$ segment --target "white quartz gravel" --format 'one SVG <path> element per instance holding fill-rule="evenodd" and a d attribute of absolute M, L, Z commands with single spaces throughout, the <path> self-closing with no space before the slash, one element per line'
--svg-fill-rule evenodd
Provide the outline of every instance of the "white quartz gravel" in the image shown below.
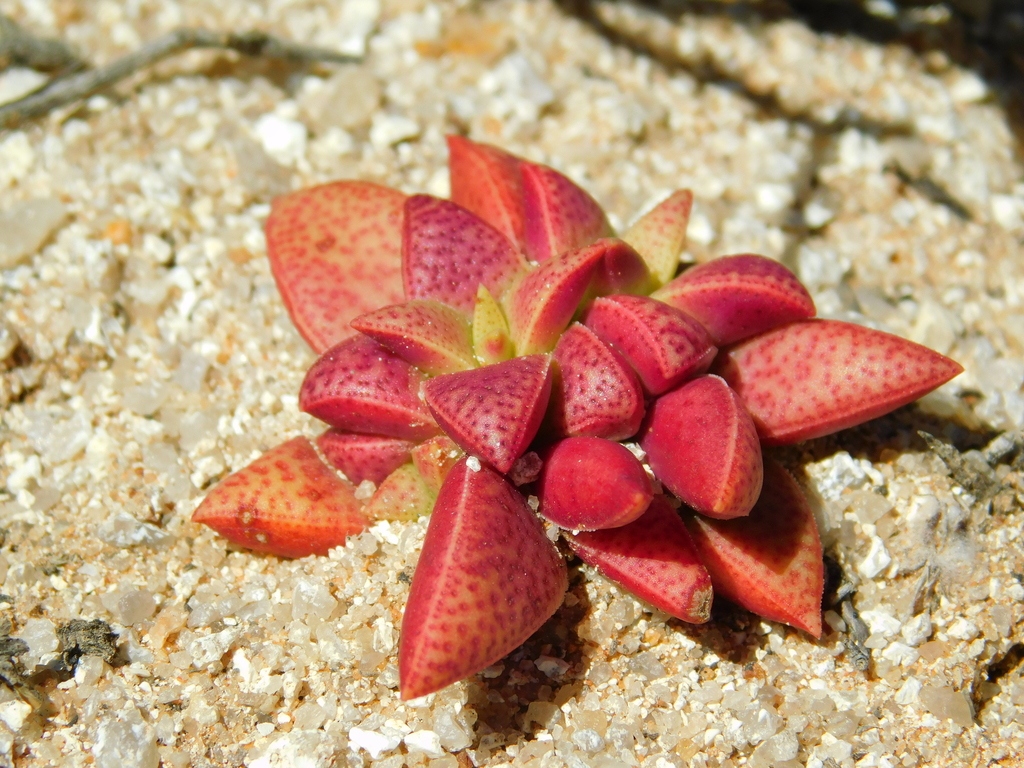
<path fill-rule="evenodd" d="M 0 137 L 0 614 L 25 643 L 27 672 L 60 663 L 59 626 L 74 618 L 109 621 L 122 647 L 116 666 L 86 655 L 66 681 L 39 673 L 28 682 L 48 702 L 0 685 L 0 763 L 24 766 L 381 766 L 563 766 L 888 768 L 1014 761 L 1024 747 L 1024 680 L 1019 669 L 1024 569 L 1020 542 L 1024 480 L 1011 439 L 1024 425 L 1024 174 L 1008 118 L 986 81 L 943 56 L 812 31 L 793 19 L 744 24 L 718 14 L 665 16 L 622 3 L 598 4 L 601 20 L 659 58 L 615 45 L 549 2 L 365 0 L 331 2 L 0 0 L 0 10 L 38 33 L 61 36 L 95 62 L 105 62 L 180 24 L 239 30 L 256 28 L 366 57 L 358 63 L 298 73 L 209 51 L 182 56 L 87 104 Z M 291 326 L 270 276 L 261 229 L 274 194 L 339 177 L 369 179 L 411 191 L 447 194 L 445 134 L 456 130 L 552 165 L 586 185 L 622 227 L 677 187 L 695 190 L 690 258 L 754 250 L 785 261 L 810 286 L 821 314 L 873 325 L 925 343 L 960 361 L 967 371 L 913 410 L 784 452 L 814 498 L 826 545 L 853 583 L 872 671 L 858 671 L 844 642 L 853 631 L 836 605 L 820 640 L 723 606 L 708 626 L 691 627 L 667 618 L 582 567 L 557 617 L 520 649 L 471 680 L 416 701 L 400 702 L 396 661 L 401 614 L 425 525 L 381 523 L 325 557 L 286 561 L 237 550 L 188 519 L 209 486 L 272 446 L 317 427 L 297 410 L 296 391 L 313 355 Z M 1003 491 L 993 502 L 977 500 L 915 436 L 918 427 L 978 449 L 974 466 L 989 460 Z M 947 189 L 968 219 L 901 179 L 897 170 Z M 0 95 L 23 91 L 32 75 L 0 73 Z"/>

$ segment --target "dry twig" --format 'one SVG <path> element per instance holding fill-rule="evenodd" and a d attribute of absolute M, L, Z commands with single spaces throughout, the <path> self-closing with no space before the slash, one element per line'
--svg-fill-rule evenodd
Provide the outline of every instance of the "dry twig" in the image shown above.
<path fill-rule="evenodd" d="M 219 49 L 232 50 L 247 56 L 274 58 L 294 63 L 328 62 L 341 63 L 353 61 L 355 57 L 332 50 L 301 45 L 258 31 L 242 33 L 221 33 L 198 29 L 178 29 L 103 67 L 79 72 L 56 78 L 41 89 L 13 102 L 0 106 L 0 129 L 13 127 L 21 123 L 47 114 L 52 110 L 88 97 L 147 67 L 173 55 L 192 49 Z"/>

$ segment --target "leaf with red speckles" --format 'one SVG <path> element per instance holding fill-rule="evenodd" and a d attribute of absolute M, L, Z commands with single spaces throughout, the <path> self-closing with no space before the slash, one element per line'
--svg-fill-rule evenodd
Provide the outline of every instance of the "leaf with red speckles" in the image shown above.
<path fill-rule="evenodd" d="M 464 455 L 464 451 L 450 438 L 445 435 L 439 435 L 416 446 L 412 451 L 412 459 L 418 471 L 429 489 L 436 495 L 448 473 L 458 460 Z"/>
<path fill-rule="evenodd" d="M 757 499 L 762 485 L 762 457 L 755 426 L 738 397 L 720 377 L 703 375 L 660 397 L 651 405 L 640 444 L 646 453 L 649 465 L 661 482 L 678 497 L 702 514 L 724 519 L 747 515 Z"/>
<path fill-rule="evenodd" d="M 637 250 L 647 263 L 652 275 L 660 286 L 673 278 L 679 265 L 682 252 L 686 242 L 686 234 L 694 197 L 690 190 L 678 190 L 634 223 L 623 235 L 623 239 Z"/>
<path fill-rule="evenodd" d="M 469 315 L 474 310 L 478 285 L 483 284 L 496 296 L 501 296 L 516 278 L 530 267 L 526 259 L 504 235 L 471 212 L 450 201 L 418 194 L 407 199 L 402 240 L 402 268 L 406 296 L 411 299 L 436 299 Z"/>
<path fill-rule="evenodd" d="M 419 388 L 427 377 L 400 357 L 368 337 L 359 335 L 342 342 L 324 353 L 308 371 L 299 394 L 299 409 L 341 430 L 378 434 L 413 440 L 421 440 L 438 434 L 439 430 L 419 397 Z"/>
<path fill-rule="evenodd" d="M 591 437 L 574 437 L 561 440 L 545 452 L 536 491 L 540 503 L 539 512 L 552 523 L 570 530 L 594 530 L 620 527 L 634 521 L 645 512 L 654 496 L 653 485 L 640 461 L 627 449 L 617 442 Z"/>
<path fill-rule="evenodd" d="M 621 528 L 582 532 L 566 537 L 570 546 L 582 560 L 598 568 L 604 575 L 655 607 L 687 622 L 703 623 L 709 620 L 713 594 L 711 580 L 695 549 L 691 538 L 678 514 L 663 496 L 656 496 L 643 516 Z"/>
<path fill-rule="evenodd" d="M 788 444 L 824 435 L 868 421 L 916 400 L 962 372 L 962 366 L 940 354 L 906 339 L 857 325 L 833 320 L 808 320 L 791 323 L 742 342 L 724 351 L 713 368 L 737 393 L 752 416 L 762 442 L 773 445 Z"/>
<path fill-rule="evenodd" d="M 412 462 L 408 462 L 395 469 L 379 486 L 367 504 L 365 512 L 372 520 L 411 521 L 430 513 L 435 499 L 435 493 L 431 491 Z"/>
<path fill-rule="evenodd" d="M 406 194 L 368 182 L 342 181 L 301 190 L 275 199 L 265 226 L 268 256 L 273 274 L 286 307 L 298 331 L 316 352 L 320 353 L 353 334 L 348 324 L 354 317 L 383 305 L 401 302 L 404 298 L 401 270 L 402 221 Z"/>
<path fill-rule="evenodd" d="M 653 293 L 652 297 L 682 310 L 703 324 L 717 346 L 723 346 L 793 321 L 811 318 L 816 313 L 813 301 L 807 291 L 792 272 L 776 261 L 753 253 L 716 259 L 688 270 L 674 280 Z"/>
<path fill-rule="evenodd" d="M 602 261 L 595 273 L 587 294 L 588 298 L 612 294 L 647 294 L 654 288 L 654 281 L 644 260 L 632 246 L 619 239 L 610 237 L 599 239 L 588 247 L 602 250 Z"/>
<path fill-rule="evenodd" d="M 343 473 L 348 480 L 357 485 L 366 480 L 379 484 L 393 471 L 409 460 L 414 443 L 410 441 L 386 436 L 354 433 L 330 428 L 318 437 L 316 443 L 328 463 Z"/>
<path fill-rule="evenodd" d="M 448 136 L 451 201 L 472 212 L 503 234 L 521 251 L 525 250 L 523 195 L 520 159 L 495 147 L 458 136 Z"/>
<path fill-rule="evenodd" d="M 640 381 L 636 373 L 624 358 L 605 344 L 589 329 L 577 323 L 563 333 L 553 353 L 558 366 L 552 393 L 551 419 L 554 430 L 560 435 L 598 437 L 614 440 L 623 440 L 636 434 L 644 414 L 644 396 Z"/>
<path fill-rule="evenodd" d="M 519 355 L 549 352 L 553 349 L 563 331 L 571 320 L 591 284 L 595 272 L 602 263 L 604 252 L 602 247 L 590 246 L 561 254 L 537 267 L 510 289 L 504 301 L 512 337 Z"/>
<path fill-rule="evenodd" d="M 764 461 L 764 482 L 761 496 L 748 516 L 727 520 L 715 520 L 696 515 L 686 515 L 684 519 L 700 555 L 710 574 L 716 593 L 763 617 L 802 629 L 817 637 L 821 635 L 821 602 L 823 587 L 823 570 L 822 549 L 814 516 L 800 487 L 788 472 L 774 460 L 766 457 Z"/>
<path fill-rule="evenodd" d="M 361 502 L 354 497 L 354 485 L 341 479 L 323 463 L 308 439 L 299 437 L 273 448 L 251 464 L 227 477 L 211 491 L 193 514 L 192 521 L 209 526 L 234 543 L 247 548 L 286 557 L 300 557 L 312 554 L 324 555 L 332 548 L 344 544 L 347 536 L 361 532 L 370 524 Z"/>
<path fill-rule="evenodd" d="M 548 403 L 551 387 L 550 357 L 546 355 L 530 355 L 474 370 L 444 375 L 430 380 L 423 387 L 424 399 L 431 412 L 446 434 L 468 453 L 488 461 L 502 473 L 507 473 L 517 458 L 524 453 L 536 434 Z"/>
<path fill-rule="evenodd" d="M 401 357 L 407 362 L 425 372 L 434 375 L 475 368 L 470 328 L 467 318 L 460 312 L 440 302 L 431 300 L 413 300 L 406 303 L 385 307 L 352 320 L 352 327 L 369 336 Z"/>
<path fill-rule="evenodd" d="M 399 657 L 401 697 L 406 700 L 429 694 L 492 665 L 520 645 L 558 609 L 568 585 L 565 564 L 522 496 L 498 474 L 485 466 L 474 472 L 463 458 L 450 472 L 436 501 L 412 584 L 402 623 Z"/>
<path fill-rule="evenodd" d="M 562 174 L 546 166 L 520 161 L 524 205 L 526 253 L 535 261 L 543 262 L 565 252 L 585 246 L 600 238 L 611 236 L 612 231 L 601 208 L 591 196 Z"/>
<path fill-rule="evenodd" d="M 687 378 L 704 372 L 711 363 L 717 351 L 703 326 L 679 310 L 648 297 L 616 295 L 596 299 L 584 316 L 584 323 L 603 341 L 612 346 L 624 356 L 637 372 L 646 392 L 654 395 L 661 394 Z"/>

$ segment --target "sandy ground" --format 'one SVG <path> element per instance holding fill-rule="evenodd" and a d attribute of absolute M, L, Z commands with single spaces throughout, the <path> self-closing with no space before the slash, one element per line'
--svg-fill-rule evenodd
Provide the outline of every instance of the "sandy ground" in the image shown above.
<path fill-rule="evenodd" d="M 0 10 L 39 34 L 60 36 L 95 63 L 106 62 L 180 25 L 268 32 L 360 56 L 358 63 L 301 70 L 216 52 L 187 53 L 81 105 L 0 137 L 0 552 L 0 622 L 29 649 L 0 668 L 0 761 L 26 766 L 528 766 L 833 766 L 1018 765 L 1024 738 L 1021 518 L 1024 348 L 1024 175 L 1008 114 L 992 84 L 945 55 L 812 30 L 798 20 L 696 11 L 664 15 L 623 4 L 593 5 L 596 23 L 585 23 L 548 2 L 302 1 L 0 0 Z M 922 342 L 962 362 L 967 372 L 915 407 L 782 453 L 818 501 L 826 548 L 856 590 L 852 602 L 864 623 L 860 647 L 852 614 L 831 610 L 821 641 L 720 604 L 710 625 L 692 627 L 660 615 L 583 567 L 574 567 L 565 606 L 530 642 L 484 673 L 423 700 L 402 704 L 397 693 L 396 647 L 401 611 L 422 536 L 422 523 L 380 525 L 326 557 L 287 561 L 237 550 L 188 520 L 207 488 L 273 445 L 318 428 L 296 409 L 297 386 L 314 355 L 291 327 L 269 273 L 261 227 L 274 194 L 339 177 L 374 180 L 411 192 L 447 193 L 445 134 L 454 130 L 556 166 L 592 191 L 620 227 L 675 188 L 691 187 L 697 198 L 688 251 L 693 259 L 753 250 L 785 261 L 811 289 L 821 314 L 871 324 Z M 107 622 L 117 654 L 89 646 L 97 631 L 66 632 L 72 619 Z M 3 99 L 39 81 L 36 72 L 14 68 L 0 74 Z M 943 462 L 916 433 L 921 428 L 956 446 L 963 460 Z M 0 655 L 25 648 L 0 637 Z"/>

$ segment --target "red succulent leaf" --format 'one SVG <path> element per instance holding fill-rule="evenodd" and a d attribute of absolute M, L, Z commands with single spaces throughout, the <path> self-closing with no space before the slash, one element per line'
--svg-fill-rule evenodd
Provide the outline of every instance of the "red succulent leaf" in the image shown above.
<path fill-rule="evenodd" d="M 467 318 L 456 309 L 434 300 L 413 300 L 402 304 L 385 307 L 361 316 L 352 321 L 352 327 L 369 336 L 401 357 L 407 362 L 425 372 L 433 375 L 474 368 L 476 364 L 474 360 L 470 327 Z"/>
<path fill-rule="evenodd" d="M 438 434 L 439 430 L 419 397 L 419 389 L 426 376 L 397 355 L 366 336 L 359 335 L 346 340 L 324 353 L 307 372 L 299 394 L 299 409 L 341 430 L 378 434 L 413 440 L 421 440 Z"/>
<path fill-rule="evenodd" d="M 631 245 L 617 238 L 601 238 L 589 247 L 602 250 L 602 262 L 595 274 L 588 293 L 591 297 L 612 294 L 647 294 L 654 288 L 653 278 L 643 258 Z"/>
<path fill-rule="evenodd" d="M 654 293 L 653 297 L 685 312 L 702 323 L 709 332 L 717 346 L 723 346 L 793 321 L 811 318 L 816 313 L 813 301 L 807 291 L 792 272 L 776 261 L 759 255 L 745 254 L 716 259 L 688 270 Z"/>
<path fill-rule="evenodd" d="M 531 355 L 473 370 L 439 376 L 425 383 L 423 390 L 425 403 L 447 435 L 468 453 L 482 458 L 504 473 L 509 471 L 517 458 L 525 452 L 538 430 L 548 403 L 551 387 L 550 357 L 546 355 Z"/>
<path fill-rule="evenodd" d="M 563 333 L 553 353 L 557 364 L 551 411 L 553 427 L 560 435 L 600 437 L 612 440 L 623 440 L 637 433 L 644 414 L 644 397 L 640 381 L 635 371 L 623 357 L 601 341 L 590 329 L 577 323 Z"/>
<path fill-rule="evenodd" d="M 436 501 L 413 580 L 402 624 L 399 657 L 400 682 L 402 699 L 415 698 L 439 690 L 487 667 L 518 647 L 558 609 L 568 585 L 565 563 L 521 495 L 498 474 L 485 466 L 473 471 L 464 458 L 450 472 Z"/>
<path fill-rule="evenodd" d="M 268 256 L 273 274 L 286 307 L 298 331 L 318 354 L 353 334 L 348 324 L 354 317 L 383 305 L 398 303 L 404 299 L 401 269 L 402 222 L 405 195 L 395 190 L 367 182 L 343 181 L 301 190 L 275 199 L 265 226 Z"/>
<path fill-rule="evenodd" d="M 591 437 L 573 437 L 561 440 L 546 451 L 536 490 L 540 503 L 539 512 L 552 523 L 570 530 L 594 530 L 620 527 L 634 521 L 646 511 L 654 495 L 652 483 L 640 461 L 627 449 L 617 442 Z"/>
<path fill-rule="evenodd" d="M 523 188 L 526 252 L 535 261 L 543 262 L 567 251 L 585 246 L 600 238 L 610 236 L 612 231 L 601 208 L 591 196 L 562 174 L 546 166 L 520 161 Z"/>
<path fill-rule="evenodd" d="M 393 471 L 409 460 L 414 444 L 410 441 L 386 436 L 352 433 L 330 428 L 317 438 L 316 444 L 330 465 L 343 473 L 348 480 L 357 485 L 366 480 L 379 484 Z"/>
<path fill-rule="evenodd" d="M 584 323 L 603 341 L 622 353 L 637 372 L 645 390 L 652 395 L 658 395 L 672 388 L 685 379 L 705 371 L 711 363 L 717 351 L 704 327 L 681 311 L 648 297 L 615 295 L 596 299 L 584 316 Z"/>
<path fill-rule="evenodd" d="M 822 549 L 814 516 L 800 487 L 788 472 L 774 460 L 766 457 L 764 463 L 764 482 L 761 496 L 748 516 L 727 520 L 717 520 L 689 514 L 684 518 L 702 560 L 710 573 L 716 593 L 763 617 L 802 629 L 817 637 L 821 635 L 821 602 L 823 587 Z"/>
<path fill-rule="evenodd" d="M 742 342 L 724 351 L 713 367 L 737 393 L 752 416 L 762 442 L 775 445 L 788 444 L 824 435 L 868 421 L 913 401 L 959 374 L 963 369 L 958 363 L 918 344 L 893 335 L 841 321 L 827 320 L 807 320 L 791 323 Z"/>
<path fill-rule="evenodd" d="M 411 299 L 436 299 L 469 315 L 474 309 L 478 285 L 483 284 L 494 294 L 500 296 L 517 277 L 528 269 L 528 263 L 508 238 L 473 213 L 450 201 L 423 195 L 415 195 L 406 200 L 404 225 L 402 236 L 402 269 L 406 296 Z"/>
<path fill-rule="evenodd" d="M 464 455 L 464 451 L 450 438 L 446 435 L 440 435 L 425 441 L 412 450 L 412 459 L 421 476 L 429 489 L 436 495 L 448 473 L 457 461 Z"/>
<path fill-rule="evenodd" d="M 251 464 L 227 477 L 214 488 L 195 511 L 191 520 L 207 525 L 229 540 L 244 547 L 285 557 L 300 557 L 312 554 L 324 555 L 332 548 L 344 544 L 348 535 L 361 532 L 370 524 L 361 502 L 355 498 L 353 485 L 337 476 L 319 457 L 309 439 L 298 437 L 269 450 Z"/>
<path fill-rule="evenodd" d="M 713 594 L 711 580 L 694 547 L 693 542 L 678 514 L 662 495 L 654 498 L 646 512 L 637 520 L 622 527 L 596 531 L 589 531 L 567 536 L 568 544 L 582 560 L 596 567 L 605 575 L 655 607 L 687 622 L 702 623 L 709 620 Z"/>
<path fill-rule="evenodd" d="M 660 286 L 673 278 L 680 263 L 680 257 L 685 246 L 687 229 L 693 202 L 693 193 L 689 190 L 679 190 L 663 201 L 633 224 L 621 238 L 637 250 L 646 262 L 652 275 Z"/>
<path fill-rule="evenodd" d="M 660 397 L 651 405 L 640 444 L 656 477 L 679 498 L 702 514 L 724 519 L 747 515 L 757 499 L 762 485 L 762 457 L 755 426 L 739 398 L 722 379 L 716 376 L 701 376 Z"/>
<path fill-rule="evenodd" d="M 395 469 L 379 486 L 367 504 L 365 513 L 372 519 L 377 520 L 406 521 L 413 520 L 430 513 L 436 495 L 427 485 L 412 462 L 408 462 Z"/>
<path fill-rule="evenodd" d="M 519 167 L 520 159 L 490 145 L 474 142 L 459 136 L 448 136 L 451 201 L 475 214 L 503 234 L 521 251 L 525 251 L 525 234 L 522 179 Z"/>
<path fill-rule="evenodd" d="M 585 295 L 598 268 L 602 263 L 605 250 L 602 246 L 593 245 L 560 254 L 537 267 L 511 288 L 504 300 L 513 341 L 519 355 L 548 352 L 553 349 L 561 334 L 572 319 Z"/>

